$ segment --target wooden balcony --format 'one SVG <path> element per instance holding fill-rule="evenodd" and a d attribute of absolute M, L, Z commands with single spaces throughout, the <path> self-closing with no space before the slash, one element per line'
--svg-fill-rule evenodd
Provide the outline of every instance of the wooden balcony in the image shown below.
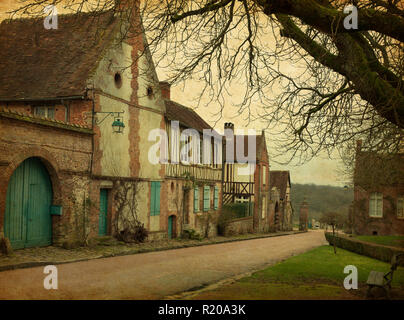
<path fill-rule="evenodd" d="M 188 176 L 192 177 L 197 180 L 216 181 L 221 181 L 222 175 L 222 168 L 216 168 L 208 166 L 200 165 L 171 164 L 166 164 L 165 172 L 166 177 L 181 178 Z"/>
<path fill-rule="evenodd" d="M 230 194 L 237 196 L 250 196 L 254 195 L 254 183 L 252 182 L 226 182 L 224 183 L 223 192 L 225 193 Z"/>
<path fill-rule="evenodd" d="M 225 182 L 223 186 L 223 203 L 225 204 L 234 203 L 236 197 L 247 197 L 249 198 L 254 195 L 254 183 L 252 182 Z"/>

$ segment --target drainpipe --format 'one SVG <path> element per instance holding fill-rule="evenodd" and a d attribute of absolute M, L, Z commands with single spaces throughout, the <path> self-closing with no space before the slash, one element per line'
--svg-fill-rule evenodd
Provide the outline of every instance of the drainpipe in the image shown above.
<path fill-rule="evenodd" d="M 93 166 L 94 150 L 95 146 L 94 145 L 94 140 L 95 136 L 94 134 L 92 135 L 91 146 L 92 148 L 90 162 L 90 176 L 94 175 L 93 174 Z M 95 97 L 94 90 L 92 90 L 92 119 L 91 128 L 94 133 L 95 114 Z"/>

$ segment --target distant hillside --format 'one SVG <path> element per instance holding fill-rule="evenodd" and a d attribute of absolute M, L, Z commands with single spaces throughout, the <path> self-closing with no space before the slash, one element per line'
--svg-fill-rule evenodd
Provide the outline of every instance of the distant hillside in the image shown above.
<path fill-rule="evenodd" d="M 300 206 L 306 196 L 309 207 L 309 218 L 319 219 L 319 218 L 323 212 L 331 211 L 335 211 L 347 214 L 349 206 L 353 200 L 353 190 L 351 189 L 346 190 L 342 187 L 327 186 L 311 184 L 292 184 L 291 193 L 291 198 L 294 211 L 294 218 L 295 224 L 298 220 Z"/>

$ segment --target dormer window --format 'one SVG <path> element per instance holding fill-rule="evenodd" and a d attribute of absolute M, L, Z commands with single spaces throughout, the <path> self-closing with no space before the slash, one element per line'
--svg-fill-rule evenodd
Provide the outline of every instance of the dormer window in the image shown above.
<path fill-rule="evenodd" d="M 55 107 L 53 106 L 35 106 L 34 109 L 34 115 L 44 117 L 51 119 L 54 119 L 55 117 Z"/>

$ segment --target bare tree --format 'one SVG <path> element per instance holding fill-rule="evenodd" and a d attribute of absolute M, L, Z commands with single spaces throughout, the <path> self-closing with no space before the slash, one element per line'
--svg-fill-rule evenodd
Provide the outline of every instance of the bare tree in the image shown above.
<path fill-rule="evenodd" d="M 126 242 L 136 241 L 137 242 L 142 242 L 148 237 L 148 233 L 144 225 L 140 220 L 138 214 L 138 207 L 139 185 L 138 181 L 115 181 L 115 187 L 114 204 L 116 208 L 115 214 L 112 225 L 114 230 L 114 234 L 117 238 Z"/>
<path fill-rule="evenodd" d="M 348 0 L 166 0 L 162 1 L 142 0 L 139 8 L 149 44 L 146 48 L 151 52 L 156 64 L 163 68 L 168 68 L 171 82 L 180 82 L 191 77 L 204 81 L 205 87 L 201 93 L 210 92 L 211 101 L 218 108 L 215 114 L 220 119 L 225 101 L 232 86 L 239 81 L 244 87 L 244 97 L 238 106 L 240 112 L 247 112 L 248 120 L 265 119 L 268 128 L 272 128 L 272 140 L 276 142 L 279 155 L 289 151 L 290 159 L 308 160 L 322 151 L 332 152 L 355 138 L 368 138 L 369 147 L 382 148 L 386 145 L 397 145 L 402 136 L 404 124 L 404 90 L 403 86 L 404 58 L 404 6 L 401 0 L 373 0 L 351 1 L 358 9 L 358 28 L 344 28 L 344 21 L 350 13 L 343 12 Z M 34 14 L 40 12 L 45 4 L 64 4 L 75 12 L 87 10 L 119 10 L 124 2 L 133 7 L 137 7 L 139 0 L 49 0 L 23 1 L 23 5 L 13 13 Z"/>
<path fill-rule="evenodd" d="M 345 216 L 339 213 L 333 212 L 326 212 L 325 214 L 324 212 L 320 219 L 320 223 L 328 225 L 332 227 L 333 239 L 334 252 L 336 255 L 336 247 L 335 232 L 338 228 L 342 228 L 343 227 L 346 220 Z"/>

